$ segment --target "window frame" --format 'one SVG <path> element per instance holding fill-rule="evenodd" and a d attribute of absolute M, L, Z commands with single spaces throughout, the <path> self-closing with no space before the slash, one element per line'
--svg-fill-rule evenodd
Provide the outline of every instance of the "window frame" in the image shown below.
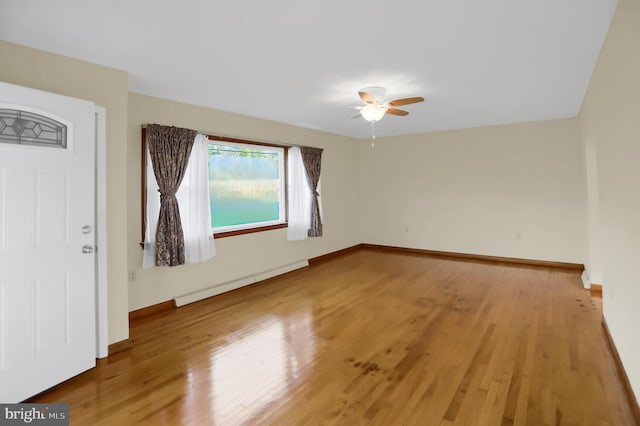
<path fill-rule="evenodd" d="M 254 229 L 264 230 L 269 229 L 277 229 L 288 223 L 287 206 L 287 165 L 286 160 L 288 152 L 285 147 L 262 143 L 256 143 L 242 142 L 214 139 L 209 138 L 209 145 L 220 143 L 221 145 L 241 147 L 260 147 L 273 148 L 278 150 L 281 156 L 280 167 L 282 167 L 279 179 L 282 179 L 279 186 L 279 191 L 282 195 L 280 200 L 279 219 L 270 221 L 265 221 L 265 224 L 259 224 L 262 222 L 256 222 L 245 224 L 231 225 L 220 231 L 214 231 L 214 236 L 218 237 L 222 235 L 228 236 L 235 235 L 239 232 Z"/>
<path fill-rule="evenodd" d="M 284 222 L 275 224 L 251 226 L 246 228 L 217 232 L 212 233 L 215 239 L 266 231 L 277 229 L 288 228 L 288 150 L 290 146 L 273 143 L 269 143 L 214 135 L 202 133 L 206 136 L 211 143 L 220 142 L 226 142 L 235 144 L 246 145 L 263 146 L 283 149 L 283 193 L 282 200 L 284 204 Z M 146 187 L 146 126 L 143 126 L 141 133 L 142 140 L 141 147 L 141 247 L 145 240 L 146 216 L 146 204 L 147 200 Z"/>

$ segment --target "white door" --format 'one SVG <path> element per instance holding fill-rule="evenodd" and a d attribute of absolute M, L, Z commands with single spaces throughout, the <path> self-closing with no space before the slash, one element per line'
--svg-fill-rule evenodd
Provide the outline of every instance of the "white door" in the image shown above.
<path fill-rule="evenodd" d="M 94 240 L 95 202 L 95 107 L 93 103 L 0 82 L 0 403 L 19 402 L 94 366 L 96 356 Z"/>

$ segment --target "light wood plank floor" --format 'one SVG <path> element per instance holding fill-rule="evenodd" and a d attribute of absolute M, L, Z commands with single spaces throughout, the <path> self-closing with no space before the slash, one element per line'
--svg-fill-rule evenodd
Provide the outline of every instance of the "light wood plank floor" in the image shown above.
<path fill-rule="evenodd" d="M 634 424 L 601 327 L 601 316 L 574 272 L 531 267 L 452 260 L 361 250 L 309 268 L 162 314 L 138 320 L 131 326 L 132 349 L 100 362 L 98 367 L 39 397 L 38 402 L 70 402 L 72 424 L 232 425 L 237 424 L 313 425 L 322 424 L 370 425 L 630 425 Z"/>

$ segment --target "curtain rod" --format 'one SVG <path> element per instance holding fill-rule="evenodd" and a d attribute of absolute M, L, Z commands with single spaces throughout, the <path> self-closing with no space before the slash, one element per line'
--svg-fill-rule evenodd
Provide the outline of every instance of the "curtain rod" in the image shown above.
<path fill-rule="evenodd" d="M 299 145 L 285 143 L 260 140 L 245 139 L 241 137 L 222 135 L 217 135 L 211 134 L 205 131 L 195 130 L 200 134 L 207 136 L 209 140 L 216 140 L 234 142 L 248 143 L 252 143 L 252 142 L 284 147 L 294 147 Z M 146 123 L 141 125 L 141 129 L 146 129 L 151 123 Z"/>

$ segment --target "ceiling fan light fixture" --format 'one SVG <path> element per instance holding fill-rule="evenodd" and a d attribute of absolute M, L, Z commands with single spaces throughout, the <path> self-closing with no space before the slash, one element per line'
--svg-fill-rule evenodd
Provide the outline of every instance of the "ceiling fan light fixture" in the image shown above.
<path fill-rule="evenodd" d="M 370 104 L 363 107 L 360 111 L 360 113 L 364 119 L 370 122 L 375 122 L 380 120 L 385 114 L 389 106 L 385 106 L 377 104 Z"/>

